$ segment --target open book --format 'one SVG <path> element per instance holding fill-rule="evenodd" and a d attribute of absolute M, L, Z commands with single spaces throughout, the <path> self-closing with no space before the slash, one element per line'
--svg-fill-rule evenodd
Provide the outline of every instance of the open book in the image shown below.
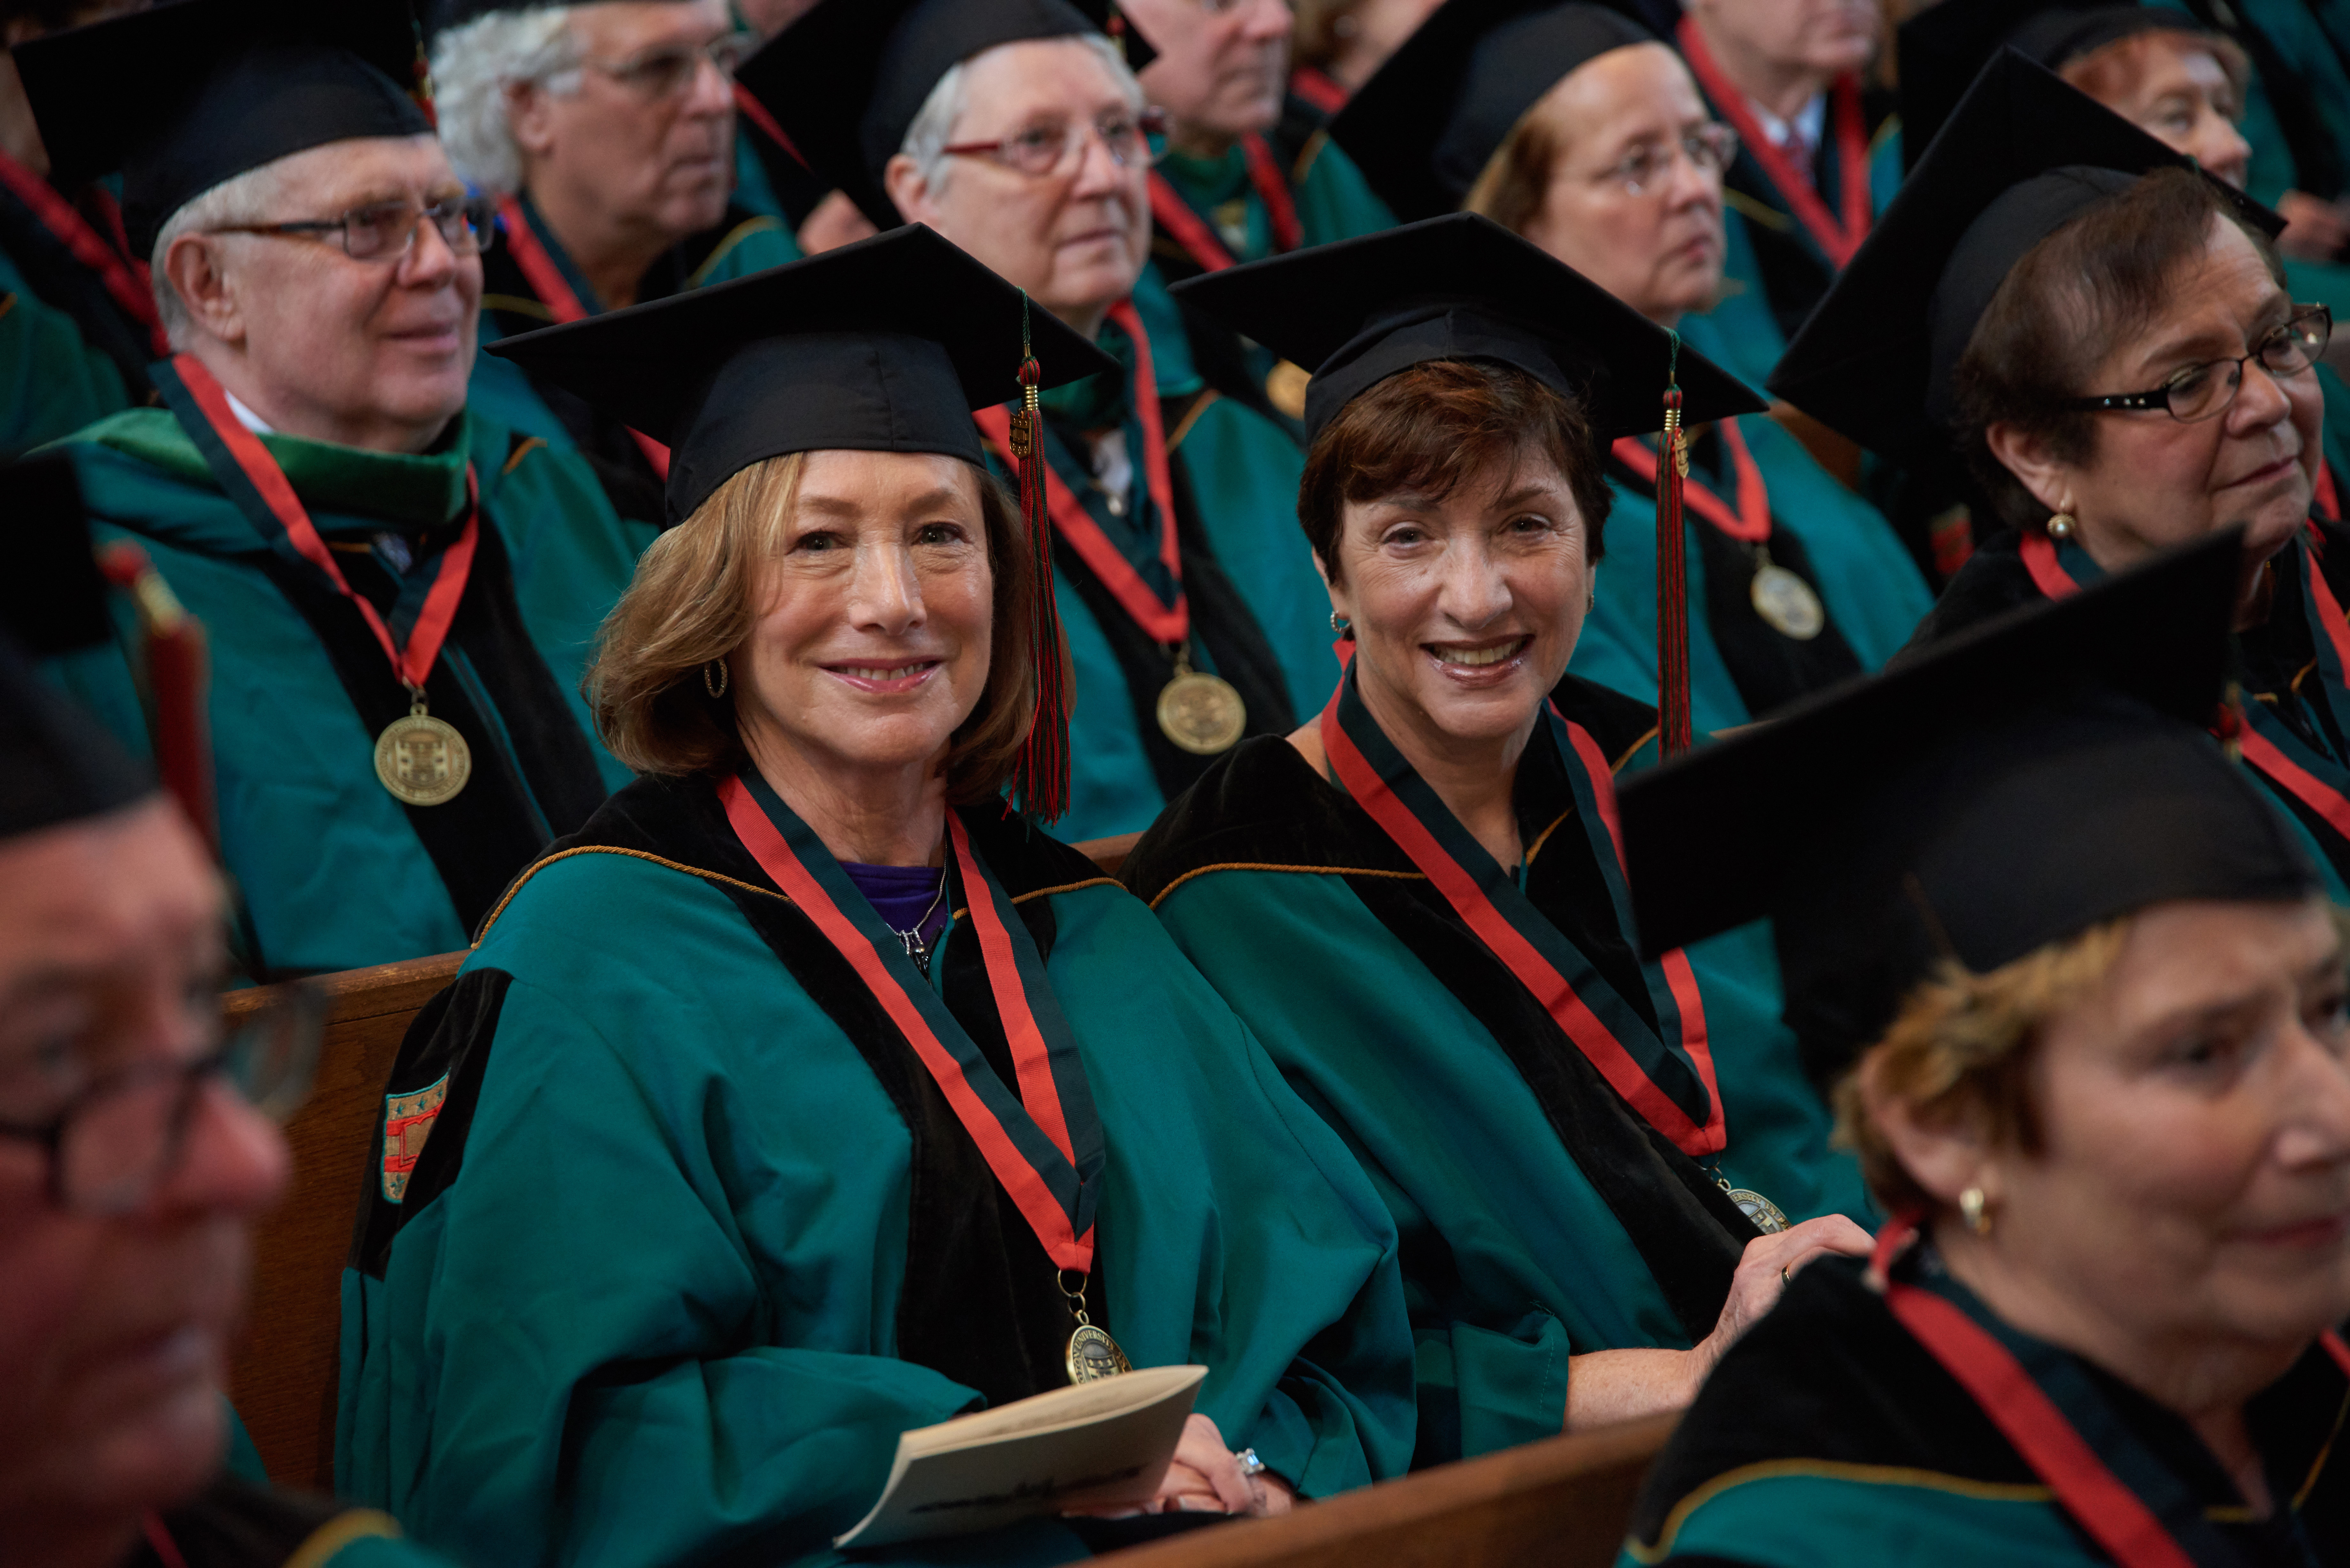
<path fill-rule="evenodd" d="M 879 1502 L 855 1528 L 835 1539 L 837 1548 L 868 1547 L 994 1528 L 1025 1517 L 1139 1503 L 1154 1496 L 1170 1462 L 1207 1368 L 1191 1366 L 1149 1368 L 1053 1391 L 901 1434 L 887 1486 Z"/>

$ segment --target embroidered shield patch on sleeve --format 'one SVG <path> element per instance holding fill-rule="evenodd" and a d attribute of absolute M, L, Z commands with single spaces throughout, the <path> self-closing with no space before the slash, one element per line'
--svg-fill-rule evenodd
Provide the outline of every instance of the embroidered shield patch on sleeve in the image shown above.
<path fill-rule="evenodd" d="M 447 1097 L 448 1075 L 424 1089 L 387 1096 L 381 1176 L 383 1193 L 388 1201 L 397 1204 L 402 1202 L 411 1174 Z"/>

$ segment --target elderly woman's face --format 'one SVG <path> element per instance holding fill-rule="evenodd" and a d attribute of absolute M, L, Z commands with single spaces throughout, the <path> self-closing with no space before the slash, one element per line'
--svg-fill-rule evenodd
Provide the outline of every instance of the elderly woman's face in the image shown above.
<path fill-rule="evenodd" d="M 1063 131 L 1073 151 L 1050 174 L 1030 175 L 986 156 L 952 156 L 938 186 L 927 185 L 903 154 L 892 161 L 888 176 L 891 195 L 910 221 L 928 223 L 1064 319 L 1085 324 L 1133 289 L 1147 258 L 1150 228 L 1147 165 L 1139 158 L 1120 167 L 1093 128 L 1108 120 L 1131 118 L 1139 109 L 1095 49 L 1074 37 L 1001 45 L 976 57 L 967 66 L 965 106 L 951 134 L 951 144 L 998 141 L 1048 127 Z"/>
<path fill-rule="evenodd" d="M 1690 311 L 1710 308 L 1721 287 L 1725 247 L 1721 171 L 1701 167 L 1684 151 L 1684 140 L 1702 131 L 1711 119 L 1686 68 L 1671 50 L 1659 43 L 1613 49 L 1589 61 L 1556 84 L 1531 112 L 1560 151 L 1553 160 L 1541 207 L 1524 227 L 1525 237 L 1651 319 L 1669 325 Z"/>
<path fill-rule="evenodd" d="M 2147 1343 L 2302 1340 L 2350 1314 L 2350 1030 L 2345 1021 L 2344 953 L 2323 903 L 2180 903 L 2154 907 L 2137 917 L 2100 990 L 2049 1020 L 2038 1039 L 2030 1085 L 2043 1138 L 2040 1154 L 1998 1153 L 1982 1184 L 1994 1200 L 1993 1244 L 2017 1271 Z"/>
<path fill-rule="evenodd" d="M 1588 607 L 1590 573 L 1586 527 L 1565 474 L 1540 451 L 1527 451 L 1481 470 L 1442 499 L 1399 494 L 1367 503 L 1346 502 L 1337 544 L 1342 578 L 1328 589 L 1334 608 L 1352 623 L 1359 677 L 1377 711 L 1436 742 L 1480 742 L 1503 737 L 1527 725 L 1565 670 Z"/>
<path fill-rule="evenodd" d="M 2239 522 L 2247 525 L 2247 556 L 2263 561 L 2285 545 L 2308 516 L 2321 448 L 2324 399 L 2314 368 L 2275 377 L 2252 360 L 2232 404 L 2220 415 L 2185 424 L 2161 410 L 2095 413 L 2095 446 L 2085 463 L 2066 463 L 2002 423 L 1988 431 L 1993 452 L 2050 512 L 2072 514 L 2091 554 L 2109 569 Z M 2296 312 L 2260 253 L 2233 223 L 2216 218 L 2203 254 L 2180 270 L 2158 317 L 2106 355 L 2078 391 L 2085 397 L 2133 392 L 2161 387 L 2185 367 L 2245 354 Z"/>
<path fill-rule="evenodd" d="M 756 751 L 763 741 L 817 771 L 839 774 L 902 770 L 935 760 L 980 701 L 990 669 L 993 586 L 977 472 L 961 460 L 937 454 L 827 451 L 809 453 L 779 551 L 756 585 L 756 618 L 745 644 L 730 659 L 740 720 Z"/>
<path fill-rule="evenodd" d="M 2243 185 L 2250 161 L 2250 145 L 2235 126 L 2241 110 L 2238 94 L 2218 56 L 2186 34 L 2158 32 L 2112 47 L 2130 51 L 2133 70 L 2118 90 L 2095 95 L 2103 104 L 2150 133 L 2175 151 L 2195 158 L 2209 171 L 2240 189 Z M 2078 87 L 2104 51 L 2066 67 L 2064 78 Z"/>

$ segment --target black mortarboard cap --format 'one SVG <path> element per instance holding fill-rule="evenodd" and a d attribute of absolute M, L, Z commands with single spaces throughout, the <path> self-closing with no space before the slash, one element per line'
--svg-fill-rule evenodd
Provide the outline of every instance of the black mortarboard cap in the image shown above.
<path fill-rule="evenodd" d="M 556 0 L 434 0 L 421 8 L 427 35 L 436 39 L 441 33 L 492 15 L 549 9 Z M 563 0 L 567 5 L 589 3 L 593 0 Z M 689 3 L 689 0 L 673 0 L 673 3 Z"/>
<path fill-rule="evenodd" d="M 1651 955 L 1767 916 L 1773 919 L 1790 1022 L 1813 1076 L 1825 1086 L 1884 1033 L 1908 992 L 1947 957 L 1981 974 L 2101 923 L 2168 900 L 2295 898 L 2317 890 L 2316 873 L 2265 793 L 2205 732 L 2223 694 L 2241 532 L 2230 529 L 2053 604 L 2024 607 L 1625 784 L 1619 797 L 1626 856 L 1642 950 Z"/>
<path fill-rule="evenodd" d="M 1130 67 L 1139 70 L 1149 55 L 1137 30 L 1106 0 L 823 0 L 743 64 L 737 80 L 766 107 L 814 168 L 838 186 L 870 221 L 886 231 L 903 222 L 882 182 L 882 171 L 940 79 L 955 65 L 1001 44 L 1118 30 Z"/>
<path fill-rule="evenodd" d="M 1946 443 L 1953 371 L 1978 322 L 2013 265 L 2051 233 L 2146 172 L 2194 163 L 2010 48 L 1985 67 L 1860 248 L 1789 345 L 1768 383 L 1773 393 L 1881 456 L 1906 462 Z M 2273 234 L 2283 226 L 2273 213 L 2214 179 L 2213 183 L 2248 220 Z"/>
<path fill-rule="evenodd" d="M 769 456 L 826 449 L 937 452 L 984 462 L 972 411 L 1014 399 L 1026 335 L 1047 388 L 1118 368 L 1113 361 L 989 269 L 925 226 L 911 225 L 730 282 L 503 340 L 488 348 L 672 449 L 666 497 L 670 522 L 682 522 L 732 475 Z"/>
<path fill-rule="evenodd" d="M 0 469 L 0 490 L 11 520 L 8 572 L 0 575 L 0 632 L 35 658 L 55 657 L 107 642 L 112 635 L 105 581 L 98 566 L 75 471 L 67 457 L 51 454 Z"/>
<path fill-rule="evenodd" d="M 1905 168 L 1912 171 L 1983 67 L 2004 44 L 2053 73 L 2073 60 L 2126 38 L 2158 31 L 2199 34 L 2207 30 L 2189 15 L 2163 6 L 2131 4 L 2051 4 L 2051 0 L 1960 0 L 1934 5 L 1903 23 L 1898 34 L 1899 99 Z"/>
<path fill-rule="evenodd" d="M 70 462 L 52 456 L 0 470 L 0 495 L 5 495 L 11 525 L 11 569 L 0 585 L 0 840 L 112 811 L 151 794 L 154 782 L 84 710 L 35 670 L 31 659 L 70 653 L 109 639 L 104 582 L 95 564 L 88 525 Z"/>
<path fill-rule="evenodd" d="M 1446 0 L 1352 98 L 1329 127 L 1330 135 L 1362 171 L 1392 213 L 1406 222 L 1455 211 L 1518 122 L 1555 85 L 1589 60 L 1617 48 L 1659 40 L 1646 26 L 1612 8 L 1590 3 L 1558 5 L 1546 0 Z"/>
<path fill-rule="evenodd" d="M 418 102 L 420 45 L 407 0 L 180 0 L 153 9 L 46 36 L 16 47 L 13 57 L 58 180 L 69 185 L 120 171 L 125 226 L 134 255 L 146 258 L 162 224 L 184 203 L 234 177 L 288 155 L 344 139 L 429 135 L 432 128 Z"/>
<path fill-rule="evenodd" d="M 1480 214 L 1454 213 L 1198 276 L 1174 286 L 1176 297 L 1296 364 L 1314 368 L 1304 412 L 1309 435 L 1319 431 L 1353 398 L 1410 365 L 1435 359 L 1487 360 L 1508 364 L 1583 400 L 1602 440 L 1658 431 L 1663 424 L 1662 395 L 1673 372 L 1684 395 L 1684 420 L 1692 424 L 1764 410 L 1766 404 L 1742 383 L 1569 267 Z"/>

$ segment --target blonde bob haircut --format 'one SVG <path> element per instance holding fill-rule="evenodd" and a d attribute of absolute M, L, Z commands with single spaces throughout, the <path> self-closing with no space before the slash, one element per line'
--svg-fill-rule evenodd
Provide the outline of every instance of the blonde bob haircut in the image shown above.
<path fill-rule="evenodd" d="M 2131 921 L 2125 917 L 2044 946 L 1996 970 L 1976 974 L 1951 959 L 1909 992 L 1887 1033 L 1839 1083 L 1834 1096 L 1838 1142 L 1857 1150 L 1865 1179 L 1887 1213 L 1933 1206 L 1935 1200 L 1911 1177 L 1866 1109 L 1864 1082 L 1879 1098 L 1899 1102 L 1920 1125 L 1943 1127 L 1971 1125 L 1988 1146 L 2036 1152 L 2042 1140 L 2028 1086 L 2033 1047 L 2045 1021 L 2095 992 L 2121 950 Z"/>
<path fill-rule="evenodd" d="M 605 621 L 583 683 L 599 733 L 611 754 L 637 772 L 671 776 L 732 771 L 746 759 L 734 711 L 737 686 L 713 699 L 703 676 L 710 661 L 729 659 L 749 639 L 769 576 L 762 566 L 779 556 L 788 535 L 806 454 L 795 452 L 752 464 L 725 482 L 683 523 L 661 535 L 640 558 L 634 578 Z M 1027 641 L 1039 585 L 1024 523 L 1014 501 L 993 475 L 974 467 L 993 586 L 989 675 L 978 704 L 954 734 L 942 764 L 951 802 L 965 805 L 996 796 L 1007 783 L 1033 721 L 1036 680 Z"/>

